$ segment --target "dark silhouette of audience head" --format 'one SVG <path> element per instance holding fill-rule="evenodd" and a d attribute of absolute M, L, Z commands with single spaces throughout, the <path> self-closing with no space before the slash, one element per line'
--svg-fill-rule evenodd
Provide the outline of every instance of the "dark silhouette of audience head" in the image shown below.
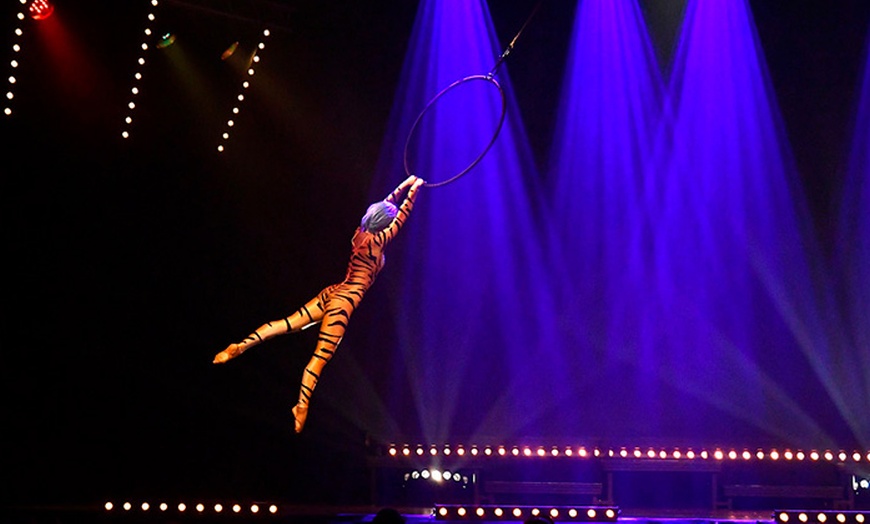
<path fill-rule="evenodd" d="M 392 508 L 383 508 L 377 512 L 374 518 L 371 522 L 373 524 L 405 524 L 405 519 L 398 511 Z"/>
<path fill-rule="evenodd" d="M 536 517 L 532 517 L 525 520 L 523 524 L 554 524 L 554 521 L 550 518 L 546 516 L 538 516 Z"/>

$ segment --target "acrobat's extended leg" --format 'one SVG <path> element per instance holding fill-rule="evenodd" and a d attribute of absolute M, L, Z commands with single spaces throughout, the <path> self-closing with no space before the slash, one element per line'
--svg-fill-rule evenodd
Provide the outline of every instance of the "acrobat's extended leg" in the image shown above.
<path fill-rule="evenodd" d="M 279 320 L 270 321 L 258 328 L 239 343 L 233 343 L 214 357 L 213 363 L 217 364 L 226 362 L 238 356 L 251 347 L 271 338 L 288 333 L 297 332 L 307 328 L 321 321 L 325 313 L 324 304 L 328 303 L 331 294 L 338 285 L 333 285 L 326 288 L 295 312 L 289 316 Z"/>
<path fill-rule="evenodd" d="M 307 417 L 308 407 L 312 396 L 323 369 L 334 355 L 347 327 L 351 315 L 357 302 L 337 295 L 330 303 L 323 317 L 317 344 L 314 353 L 303 373 L 298 401 L 292 410 L 295 421 L 295 430 L 298 434 L 304 426 Z"/>

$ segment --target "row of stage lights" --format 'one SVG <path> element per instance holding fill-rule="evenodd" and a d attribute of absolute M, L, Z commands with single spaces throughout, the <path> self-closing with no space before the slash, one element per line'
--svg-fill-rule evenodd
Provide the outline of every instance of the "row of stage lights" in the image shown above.
<path fill-rule="evenodd" d="M 117 505 L 113 502 L 109 501 L 104 504 L 104 508 L 106 512 L 131 512 L 137 510 L 143 512 L 149 512 L 153 509 L 162 513 L 168 512 L 172 510 L 178 513 L 187 513 L 204 514 L 208 513 L 217 514 L 221 514 L 228 513 L 242 515 L 256 515 L 261 514 L 278 515 L 278 506 L 274 504 L 270 504 L 262 507 L 260 504 L 252 504 L 246 508 L 238 503 L 226 506 L 220 503 L 216 503 L 210 507 L 202 503 L 198 503 L 190 507 L 185 503 L 178 503 L 173 509 L 168 503 L 162 502 L 153 507 L 149 502 L 143 502 L 137 506 L 128 501 Z"/>
<path fill-rule="evenodd" d="M 21 42 L 24 34 L 24 30 L 21 24 L 28 18 L 23 9 L 15 14 L 18 21 L 14 29 L 15 38 L 13 39 L 12 50 L 13 55 L 10 61 L 11 72 L 7 79 L 8 89 L 5 95 L 6 103 L 3 110 L 4 116 L 11 116 L 13 112 L 12 107 L 12 102 L 15 97 L 14 88 L 17 82 L 15 73 L 18 69 L 20 64 L 19 59 L 22 47 Z M 53 13 L 54 9 L 53 5 L 47 0 L 20 0 L 21 7 L 29 13 L 30 18 L 37 20 L 43 20 L 49 17 Z"/>
<path fill-rule="evenodd" d="M 615 522 L 619 514 L 618 508 L 614 507 L 586 506 L 564 506 L 554 507 L 513 506 L 507 507 L 493 506 L 436 505 L 433 511 L 433 515 L 436 520 L 442 520 L 453 521 L 457 520 L 474 521 L 513 521 L 539 517 L 548 517 L 554 521 L 565 522 Z"/>
<path fill-rule="evenodd" d="M 870 522 L 870 512 L 862 511 L 835 511 L 825 510 L 821 511 L 815 510 L 811 511 L 807 510 L 776 510 L 774 514 L 776 522 L 780 524 L 865 524 Z"/>
<path fill-rule="evenodd" d="M 540 458 L 549 457 L 606 458 L 676 460 L 753 460 L 831 462 L 870 462 L 870 451 L 863 452 L 855 451 L 851 452 L 826 450 L 822 451 L 814 450 L 806 452 L 802 450 L 793 451 L 789 449 L 781 451 L 775 449 L 767 450 L 758 449 L 754 451 L 716 448 L 712 450 L 679 449 L 631 448 L 600 448 L 544 446 L 473 445 L 468 447 L 463 446 L 411 445 L 388 445 L 387 456 L 399 458 L 431 456 L 490 457 Z"/>

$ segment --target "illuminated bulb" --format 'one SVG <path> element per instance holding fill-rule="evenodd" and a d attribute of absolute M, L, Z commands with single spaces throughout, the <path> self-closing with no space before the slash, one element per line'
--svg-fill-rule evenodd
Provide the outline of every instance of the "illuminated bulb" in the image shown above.
<path fill-rule="evenodd" d="M 504 513 L 504 511 L 500 508 L 496 508 L 493 512 L 496 517 L 502 517 Z"/>
<path fill-rule="evenodd" d="M 267 37 L 270 36 L 270 31 L 267 29 L 266 28 L 263 32 L 263 35 Z"/>
<path fill-rule="evenodd" d="M 442 507 L 440 507 L 438 512 L 442 517 L 447 515 L 448 514 L 448 510 L 446 508 Z"/>
<path fill-rule="evenodd" d="M 142 78 L 142 77 L 141 73 L 137 72 L 136 74 L 135 72 L 134 78 L 137 80 L 141 80 Z"/>
<path fill-rule="evenodd" d="M 168 509 L 168 505 L 166 503 L 162 503 L 159 505 L 159 509 L 162 511 L 166 511 Z"/>
<path fill-rule="evenodd" d="M 253 76 L 254 74 L 254 70 L 255 69 L 251 68 L 247 70 L 249 76 Z"/>
<path fill-rule="evenodd" d="M 141 506 L 141 508 L 143 511 L 147 511 L 151 508 L 150 507 L 149 503 L 145 502 L 143 502 Z"/>
<path fill-rule="evenodd" d="M 594 519 L 598 513 L 595 511 L 596 510 L 591 508 L 587 510 L 587 517 L 591 519 Z"/>
<path fill-rule="evenodd" d="M 482 517 L 485 515 L 485 511 L 483 508 L 479 507 L 478 507 L 475 512 L 475 513 L 478 517 Z"/>
<path fill-rule="evenodd" d="M 845 515 L 841 513 L 839 513 L 836 515 L 836 519 L 840 524 L 845 523 L 846 519 Z"/>
<path fill-rule="evenodd" d="M 779 514 L 779 520 L 782 522 L 788 522 L 789 518 L 788 514 L 784 512 Z"/>
<path fill-rule="evenodd" d="M 778 460 L 779 458 L 779 454 L 776 450 L 772 450 L 770 453 L 770 458 L 773 460 Z"/>
<path fill-rule="evenodd" d="M 801 513 L 798 515 L 798 519 L 802 522 L 807 522 L 808 518 L 806 514 L 805 513 Z"/>
<path fill-rule="evenodd" d="M 611 519 L 615 517 L 615 511 L 612 509 L 607 509 L 605 513 L 606 517 Z"/>
<path fill-rule="evenodd" d="M 10 76 L 8 79 L 8 80 L 10 84 L 15 84 L 17 80 L 16 79 L 14 76 Z"/>
<path fill-rule="evenodd" d="M 819 513 L 817 517 L 818 522 L 824 523 L 827 519 L 827 516 L 823 513 Z"/>
<path fill-rule="evenodd" d="M 183 512 L 187 509 L 185 504 L 183 503 L 179 503 L 177 509 L 178 507 L 178 511 Z"/>
<path fill-rule="evenodd" d="M 134 101 L 133 103 L 132 101 L 128 103 L 128 107 L 131 109 L 134 109 L 136 107 Z"/>
<path fill-rule="evenodd" d="M 19 28 L 16 28 L 15 32 L 16 36 L 21 36 L 23 35 L 23 31 Z"/>
<path fill-rule="evenodd" d="M 7 99 L 11 100 L 15 97 L 14 96 L 13 92 L 10 91 L 9 93 L 8 91 L 6 95 Z"/>
<path fill-rule="evenodd" d="M 222 152 L 224 151 L 224 147 L 223 145 L 219 145 L 217 148 L 218 152 Z"/>
<path fill-rule="evenodd" d="M 218 503 L 219 504 L 215 504 L 214 508 L 215 512 L 219 513 L 222 512 L 223 508 L 223 506 L 222 505 Z"/>
<path fill-rule="evenodd" d="M 514 508 L 512 512 L 513 516 L 518 518 L 522 516 L 522 510 L 519 508 Z"/>
<path fill-rule="evenodd" d="M 457 509 L 457 513 L 460 517 L 464 517 L 466 514 L 466 510 L 464 507 L 460 507 Z"/>
<path fill-rule="evenodd" d="M 122 133 L 122 137 L 126 139 L 127 138 L 129 138 L 129 133 L 127 131 L 123 131 Z"/>
<path fill-rule="evenodd" d="M 138 63 L 141 65 L 144 65 L 145 63 L 145 59 L 141 57 L 138 59 Z"/>
<path fill-rule="evenodd" d="M 147 16 L 148 20 L 150 21 L 154 21 L 155 19 L 155 15 L 153 13 L 149 13 Z"/>
<path fill-rule="evenodd" d="M 241 506 L 238 504 L 234 504 L 232 508 L 232 511 L 235 513 L 239 513 L 241 510 Z"/>
<path fill-rule="evenodd" d="M 10 63 L 13 68 L 17 68 L 19 64 L 18 63 L 16 60 L 12 60 L 11 63 Z"/>
<path fill-rule="evenodd" d="M 104 506 L 107 511 L 111 511 L 114 507 L 112 502 L 106 502 Z"/>
<path fill-rule="evenodd" d="M 860 513 L 855 515 L 855 519 L 859 524 L 863 524 L 865 521 L 865 517 L 863 513 Z"/>
<path fill-rule="evenodd" d="M 147 50 L 148 48 L 148 47 L 147 43 L 142 43 L 141 46 L 142 50 Z"/>
<path fill-rule="evenodd" d="M 251 506 L 250 511 L 253 513 L 257 513 L 259 512 L 259 508 L 258 505 L 255 504 Z"/>
<path fill-rule="evenodd" d="M 136 95 L 137 93 L 138 95 L 139 91 L 137 87 L 133 87 L 131 90 L 132 94 Z"/>
<path fill-rule="evenodd" d="M 574 519 L 578 516 L 578 512 L 576 509 L 572 508 L 568 511 L 569 518 L 570 516 L 573 520 Z"/>
<path fill-rule="evenodd" d="M 555 520 L 559 515 L 559 513 L 558 509 L 554 508 L 552 508 L 549 513 L 551 518 Z"/>
<path fill-rule="evenodd" d="M 247 89 L 250 85 L 248 81 L 246 81 L 242 83 L 243 88 Z"/>
<path fill-rule="evenodd" d="M 195 508 L 197 512 L 203 512 L 205 508 L 203 504 L 202 503 L 198 503 Z"/>
<path fill-rule="evenodd" d="M 126 501 L 123 505 L 124 510 L 125 510 L 129 511 L 132 507 L 131 503 L 127 502 Z"/>

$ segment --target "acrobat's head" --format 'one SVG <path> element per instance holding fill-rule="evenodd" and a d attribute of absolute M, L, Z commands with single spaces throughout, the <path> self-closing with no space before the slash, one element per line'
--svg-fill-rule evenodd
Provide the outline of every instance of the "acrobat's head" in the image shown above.
<path fill-rule="evenodd" d="M 392 203 L 385 201 L 379 201 L 369 206 L 361 221 L 360 230 L 372 233 L 376 233 L 388 227 L 398 213 L 397 207 Z"/>

